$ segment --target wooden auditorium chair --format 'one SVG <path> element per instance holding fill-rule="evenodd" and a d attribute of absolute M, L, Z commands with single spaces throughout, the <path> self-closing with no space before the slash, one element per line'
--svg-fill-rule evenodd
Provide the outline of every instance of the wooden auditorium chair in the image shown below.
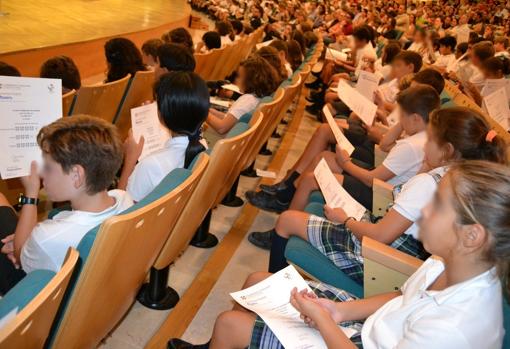
<path fill-rule="evenodd" d="M 186 248 L 190 242 L 193 246 L 207 248 L 215 246 L 218 242 L 217 238 L 208 232 L 212 213 L 219 193 L 223 187 L 232 185 L 227 179 L 232 171 L 237 171 L 236 165 L 245 151 L 251 137 L 259 128 L 262 120 L 260 118 L 250 126 L 239 121 L 225 138 L 218 141 L 210 153 L 210 162 L 201 180 L 177 221 L 172 231 L 151 268 L 149 283 L 144 285 L 137 298 L 142 304 L 153 309 L 170 309 L 178 302 L 179 297 L 175 290 L 167 286 L 169 271 L 170 266 Z"/>
<path fill-rule="evenodd" d="M 57 273 L 47 270 L 37 270 L 30 273 L 24 278 L 0 300 L 0 319 L 16 309 L 18 314 L 0 329 L 0 348 L 31 348 L 35 349 L 42 348 L 48 336 L 52 324 L 78 259 L 78 253 L 75 249 L 70 248 L 61 269 Z"/>
<path fill-rule="evenodd" d="M 59 316 L 54 324 L 48 348 L 95 348 L 100 342 L 117 324 L 127 312 L 135 300 L 137 292 L 143 283 L 149 270 L 168 238 L 178 218 L 205 170 L 208 160 L 207 154 L 202 154 L 193 170 L 179 168 L 174 170 L 146 197 L 122 213 L 112 217 L 87 233 L 80 242 L 77 248 L 80 254 L 80 259 L 64 301 L 59 311 Z"/>
<path fill-rule="evenodd" d="M 119 80 L 113 82 L 100 84 L 99 85 L 83 86 L 78 90 L 75 103 L 72 111 L 72 115 L 85 114 L 99 117 L 111 123 L 112 123 L 114 119 L 131 77 L 129 73 L 127 76 Z"/>
<path fill-rule="evenodd" d="M 116 125 L 122 140 L 127 138 L 129 130 L 131 127 L 131 109 L 141 106 L 145 102 L 154 100 L 153 93 L 153 85 L 155 81 L 155 76 L 154 71 L 140 71 L 136 73 L 133 79 L 129 83 L 126 92 L 123 97 L 118 111 L 112 122 Z"/>
<path fill-rule="evenodd" d="M 68 116 L 72 113 L 72 109 L 75 101 L 76 95 L 76 90 L 73 89 L 67 93 L 62 96 L 62 115 L 63 117 Z"/>

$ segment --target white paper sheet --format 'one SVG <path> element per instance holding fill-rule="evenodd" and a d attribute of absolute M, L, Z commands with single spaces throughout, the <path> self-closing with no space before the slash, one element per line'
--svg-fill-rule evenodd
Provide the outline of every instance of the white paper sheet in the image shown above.
<path fill-rule="evenodd" d="M 315 168 L 314 174 L 319 186 L 328 206 L 332 208 L 342 208 L 348 216 L 360 220 L 363 216 L 366 210 L 363 206 L 354 199 L 340 184 L 330 169 L 326 161 L 322 159 Z"/>
<path fill-rule="evenodd" d="M 372 73 L 365 71 L 360 71 L 357 82 L 356 90 L 372 102 L 374 101 L 374 94 L 378 87 L 380 79 L 380 75 Z"/>
<path fill-rule="evenodd" d="M 509 99 L 510 97 L 510 80 L 506 79 L 486 79 L 484 83 L 484 85 L 480 92 L 483 97 L 487 96 L 499 89 L 501 88 L 505 88 L 506 94 Z"/>
<path fill-rule="evenodd" d="M 239 94 L 243 94 L 240 90 L 240 89 L 237 85 L 233 84 L 224 84 L 226 85 L 222 85 L 222 89 L 230 90 L 231 91 L 235 92 Z"/>
<path fill-rule="evenodd" d="M 242 291 L 231 293 L 232 298 L 244 307 L 258 314 L 269 327 L 286 349 L 325 349 L 327 347 L 319 331 L 309 327 L 300 318 L 300 314 L 290 303 L 290 293 L 294 287 L 301 291 L 305 289 L 311 291 L 309 286 L 293 266 L 289 266 L 257 284 Z M 353 329 L 340 327 L 349 338 L 356 333 Z"/>
<path fill-rule="evenodd" d="M 158 115 L 157 105 L 154 101 L 153 103 L 131 109 L 131 118 L 133 137 L 137 143 L 143 135 L 144 139 L 144 144 L 142 152 L 139 159 L 142 159 L 153 153 L 158 151 L 164 148 L 166 141 L 171 137 L 167 130 L 161 124 Z"/>
<path fill-rule="evenodd" d="M 510 109 L 508 103 L 508 99 L 506 93 L 506 89 L 503 87 L 484 97 L 484 105 L 490 117 L 500 124 L 506 131 L 510 129 L 509 117 L 510 119 Z"/>
<path fill-rule="evenodd" d="M 256 173 L 258 177 L 267 178 L 275 179 L 276 177 L 276 173 L 271 171 L 264 170 L 258 169 L 256 169 Z"/>
<path fill-rule="evenodd" d="M 469 27 L 466 26 L 461 28 L 457 32 L 457 44 L 458 44 L 470 41 L 469 40 L 470 32 L 471 31 Z"/>
<path fill-rule="evenodd" d="M 271 41 L 267 41 L 260 43 L 256 44 L 256 48 L 257 50 L 263 47 L 267 46 L 271 44 L 273 40 L 269 40 Z"/>
<path fill-rule="evenodd" d="M 7 313 L 4 317 L 0 318 L 0 330 L 7 325 L 10 321 L 16 317 L 18 311 L 18 307 L 16 307 L 11 310 L 11 311 Z"/>
<path fill-rule="evenodd" d="M 213 105 L 215 105 L 229 109 L 232 103 L 231 101 L 222 99 L 217 97 L 210 97 L 210 103 Z"/>
<path fill-rule="evenodd" d="M 358 115 L 363 122 L 367 125 L 371 126 L 373 123 L 377 109 L 377 105 L 376 105 L 356 90 L 349 85 L 343 80 L 340 80 L 338 86 L 338 96 L 354 113 Z"/>
<path fill-rule="evenodd" d="M 2 120 L 0 124 L 0 175 L 4 179 L 26 176 L 30 174 L 30 166 L 32 161 L 42 162 L 42 154 L 36 139 L 37 135 L 41 128 L 62 117 L 62 91 L 60 79 L 47 79 L 0 76 L 0 115 Z"/>
<path fill-rule="evenodd" d="M 344 52 L 339 51 L 329 48 L 326 49 L 325 59 L 330 60 L 336 60 L 347 61 L 348 59 L 348 54 Z"/>
<path fill-rule="evenodd" d="M 323 112 L 328 123 L 332 131 L 338 145 L 343 149 L 347 151 L 350 156 L 355 149 L 355 148 L 345 136 L 341 131 L 339 127 L 333 117 L 327 105 L 323 106 Z"/>

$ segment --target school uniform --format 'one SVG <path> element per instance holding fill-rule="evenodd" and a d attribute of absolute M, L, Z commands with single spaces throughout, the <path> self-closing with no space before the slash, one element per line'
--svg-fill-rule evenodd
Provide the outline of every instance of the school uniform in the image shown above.
<path fill-rule="evenodd" d="M 287 78 L 291 78 L 293 74 L 293 71 L 291 66 L 290 63 L 286 62 L 284 65 L 287 73 Z"/>
<path fill-rule="evenodd" d="M 504 334 L 503 324 L 501 284 L 494 268 L 459 284 L 457 284 L 440 291 L 426 290 L 444 270 L 443 262 L 435 258 L 429 258 L 422 265 L 406 282 L 401 289 L 402 295 L 389 301 L 364 321 L 348 321 L 337 325 L 357 331 L 350 339 L 358 348 L 370 349 L 403 348 L 401 349 L 428 348 L 499 349 L 502 345 Z M 250 348 L 282 349 L 282 345 L 261 318 L 257 316 L 252 334 Z M 347 292 L 325 284 L 314 282 L 308 282 L 316 296 L 339 302 L 346 302 L 359 299 Z M 479 320 L 483 313 L 483 321 Z"/>
<path fill-rule="evenodd" d="M 227 112 L 227 114 L 230 114 L 239 120 L 243 115 L 254 111 L 257 107 L 260 102 L 260 98 L 253 94 L 244 94 L 238 98 L 232 105 Z"/>
<path fill-rule="evenodd" d="M 440 55 L 437 59 L 434 64 L 434 66 L 441 68 L 446 69 L 454 64 L 455 64 L 456 58 L 454 54 L 449 54 L 447 55 Z"/>
<path fill-rule="evenodd" d="M 164 148 L 159 151 L 149 155 L 138 162 L 133 172 L 128 179 L 127 191 L 136 202 L 140 201 L 146 196 L 173 170 L 184 166 L 186 150 L 190 141 L 187 136 L 180 136 L 168 139 L 165 144 Z"/>

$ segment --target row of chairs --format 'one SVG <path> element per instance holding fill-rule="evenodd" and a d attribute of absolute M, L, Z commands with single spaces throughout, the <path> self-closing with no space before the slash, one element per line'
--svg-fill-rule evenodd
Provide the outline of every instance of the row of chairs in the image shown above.
<path fill-rule="evenodd" d="M 126 137 L 130 126 L 130 109 L 139 106 L 144 102 L 153 99 L 152 92 L 152 86 L 154 82 L 154 71 L 140 71 L 133 76 L 129 75 L 117 81 L 86 86 L 82 86 L 78 91 L 72 90 L 63 96 L 63 115 L 84 114 L 98 116 L 117 125 L 122 136 Z M 195 54 L 196 66 L 196 72 L 205 80 L 219 80 L 231 74 L 261 39 L 263 34 L 263 27 L 242 38 L 231 45 L 227 45 L 220 49 L 215 49 L 205 54 Z"/>
<path fill-rule="evenodd" d="M 212 209 L 218 205 L 237 179 L 241 171 L 254 161 L 257 153 L 279 123 L 296 96 L 318 58 L 315 53 L 294 77 L 291 83 L 283 85 L 270 102 L 261 104 L 248 123 L 238 122 L 224 140 L 219 140 L 209 154 L 203 153 L 195 160 L 190 169 L 175 169 L 148 196 L 126 211 L 107 220 L 87 233 L 76 248 L 70 250 L 61 270 L 57 273 L 41 270 L 30 273 L 0 301 L 0 317 L 18 307 L 18 313 L 13 321 L 0 330 L 0 347 L 59 348 L 91 348 L 97 346 L 120 321 L 137 298 L 147 305 L 159 309 L 174 306 L 179 296 L 167 286 L 169 267 L 187 247 L 190 241 L 207 239 L 207 219 Z M 149 283 L 143 284 L 150 272 Z"/>

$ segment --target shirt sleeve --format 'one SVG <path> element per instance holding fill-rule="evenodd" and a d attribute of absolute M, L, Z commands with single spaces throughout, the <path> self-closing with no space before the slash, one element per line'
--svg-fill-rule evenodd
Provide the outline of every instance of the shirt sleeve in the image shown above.
<path fill-rule="evenodd" d="M 446 313 L 444 317 L 435 317 L 418 320 L 411 324 L 406 330 L 402 339 L 395 347 L 397 349 L 434 348 L 463 348 L 468 349 L 472 348 L 466 336 L 457 328 L 452 324 L 448 324 L 448 313 Z"/>
<path fill-rule="evenodd" d="M 258 99 L 254 96 L 249 94 L 245 94 L 236 100 L 233 104 L 228 111 L 228 113 L 234 116 L 238 120 L 244 115 L 253 111 L 257 107 L 258 103 Z"/>
<path fill-rule="evenodd" d="M 428 174 L 421 174 L 412 178 L 408 183 L 403 186 L 402 190 L 398 195 L 395 200 L 394 206 L 392 208 L 405 218 L 415 223 L 421 216 L 421 211 L 424 206 L 428 204 L 435 192 L 437 187 L 436 183 L 432 176 Z"/>
<path fill-rule="evenodd" d="M 406 142 L 397 142 L 397 144 L 392 148 L 382 164 L 384 166 L 393 173 L 397 176 L 399 176 L 406 172 L 415 165 L 417 159 L 414 151 L 412 146 Z"/>
<path fill-rule="evenodd" d="M 22 248 L 21 253 L 20 260 L 22 268 L 27 274 L 35 270 L 43 269 L 50 270 L 57 272 L 60 268 L 60 266 L 55 265 L 53 261 L 43 247 L 39 244 L 37 240 L 37 236 L 42 232 L 43 226 L 41 225 L 45 223 L 41 223 L 36 225 L 33 230 L 29 237 L 26 241 Z"/>
<path fill-rule="evenodd" d="M 144 197 L 148 195 L 155 187 L 153 183 L 151 174 L 151 170 L 155 170 L 147 161 L 143 161 L 149 159 L 146 158 L 138 163 L 135 168 L 128 180 L 128 184 L 126 190 L 131 196 L 135 202 L 141 201 Z"/>

